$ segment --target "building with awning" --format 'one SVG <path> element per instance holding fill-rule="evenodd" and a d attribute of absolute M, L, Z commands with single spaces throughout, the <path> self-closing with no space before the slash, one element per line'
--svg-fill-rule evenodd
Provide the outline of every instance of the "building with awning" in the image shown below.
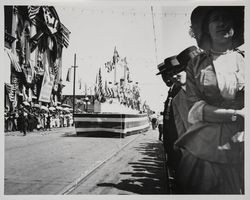
<path fill-rule="evenodd" d="M 61 99 L 62 83 L 62 58 L 63 48 L 67 48 L 69 44 L 69 38 L 70 32 L 63 24 L 60 20 L 55 8 L 52 6 L 4 6 L 5 34 L 5 41 L 4 52 L 7 54 L 4 58 L 10 60 L 4 62 L 6 71 L 10 72 L 4 80 L 5 84 L 5 108 L 9 111 L 13 111 L 20 106 L 23 102 L 28 102 L 32 105 L 37 104 L 48 106 L 56 106 Z"/>

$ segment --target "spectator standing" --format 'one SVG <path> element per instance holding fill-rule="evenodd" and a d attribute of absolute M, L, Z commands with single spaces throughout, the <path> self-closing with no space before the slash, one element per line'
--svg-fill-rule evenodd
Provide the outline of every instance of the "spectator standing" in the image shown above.
<path fill-rule="evenodd" d="M 185 189 L 184 193 L 193 194 L 244 194 L 244 118 L 245 114 L 244 105 L 245 67 L 243 54 L 237 48 L 244 43 L 244 6 L 199 6 L 192 11 L 191 18 L 191 27 L 198 44 L 204 51 L 191 61 L 186 68 L 187 75 L 186 90 L 188 106 L 189 107 L 188 120 L 191 125 L 185 133 L 177 140 L 176 145 L 182 148 L 183 154 L 177 174 L 181 177 L 182 185 Z"/>

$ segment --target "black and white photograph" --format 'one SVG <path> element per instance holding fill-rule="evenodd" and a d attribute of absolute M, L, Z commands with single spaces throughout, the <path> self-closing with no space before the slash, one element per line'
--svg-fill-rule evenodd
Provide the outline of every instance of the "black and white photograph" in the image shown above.
<path fill-rule="evenodd" d="M 245 104 L 245 86 L 247 82 L 245 65 L 246 43 L 246 27 L 247 6 L 246 1 L 153 1 L 63 1 L 51 1 L 17 2 L 13 1 L 1 3 L 2 23 L 4 30 L 2 34 L 1 58 L 2 62 L 1 73 L 2 96 L 1 167 L 2 183 L 0 191 L 4 199 L 23 199 L 30 197 L 45 199 L 50 197 L 58 199 L 65 195 L 74 198 L 96 197 L 101 199 L 117 198 L 194 199 L 206 198 L 247 199 L 247 161 L 245 139 L 245 116 L 247 112 Z"/>

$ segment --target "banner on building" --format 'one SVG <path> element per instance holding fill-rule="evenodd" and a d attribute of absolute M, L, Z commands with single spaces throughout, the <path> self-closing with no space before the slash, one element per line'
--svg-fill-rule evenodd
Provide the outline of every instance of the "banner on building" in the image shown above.
<path fill-rule="evenodd" d="M 50 102 L 50 98 L 52 91 L 54 80 L 55 76 L 51 74 L 50 75 L 46 73 L 44 73 L 43 81 L 42 83 L 39 99 L 39 101 L 45 102 L 49 103 Z"/>

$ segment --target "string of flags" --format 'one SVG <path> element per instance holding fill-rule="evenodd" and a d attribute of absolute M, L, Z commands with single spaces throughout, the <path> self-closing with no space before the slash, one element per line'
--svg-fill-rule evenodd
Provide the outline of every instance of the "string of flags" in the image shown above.
<path fill-rule="evenodd" d="M 149 10 L 148 12 L 146 11 L 140 12 L 142 11 L 137 11 L 134 9 L 130 9 L 124 10 L 126 9 L 120 10 L 116 9 L 97 9 L 99 8 L 90 9 L 86 8 L 82 9 L 80 7 L 80 12 L 84 14 L 103 14 L 101 15 L 109 14 L 113 14 L 113 15 L 117 14 L 123 16 L 130 16 L 134 17 L 139 16 L 147 17 L 151 17 L 151 13 Z M 164 11 L 162 12 L 156 12 L 155 11 L 154 16 L 165 17 L 165 18 L 170 17 L 187 16 L 191 13 L 187 12 L 168 12 Z M 64 10 L 69 9 L 71 9 L 72 12 L 74 12 L 79 8 L 63 8 Z M 165 7 L 163 6 L 162 6 L 163 8 Z"/>

